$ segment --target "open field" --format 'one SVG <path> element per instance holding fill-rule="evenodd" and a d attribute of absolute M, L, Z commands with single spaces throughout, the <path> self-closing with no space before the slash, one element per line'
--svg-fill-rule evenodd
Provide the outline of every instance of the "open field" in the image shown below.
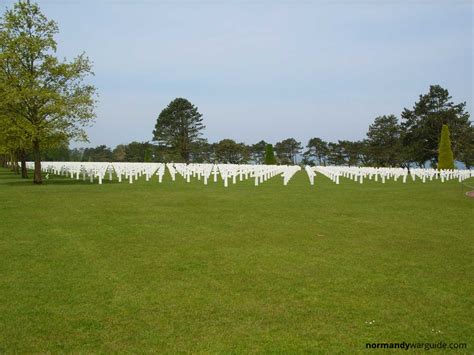
<path fill-rule="evenodd" d="M 311 187 L 304 171 L 297 173 L 285 188 L 278 176 L 256 187 L 249 180 L 226 188 L 221 184 L 186 183 L 179 175 L 176 183 L 170 183 L 168 173 L 163 184 L 142 179 L 133 184 L 105 182 L 101 185 L 54 176 L 42 186 L 36 186 L 0 168 L 0 352 L 91 351 L 115 352 L 180 351 L 222 352 L 268 352 L 363 351 L 367 342 L 466 342 L 473 351 L 473 260 L 474 200 L 463 196 L 459 182 L 388 182 L 384 184 L 366 180 L 363 185 L 344 179 L 337 186 L 321 175 Z"/>

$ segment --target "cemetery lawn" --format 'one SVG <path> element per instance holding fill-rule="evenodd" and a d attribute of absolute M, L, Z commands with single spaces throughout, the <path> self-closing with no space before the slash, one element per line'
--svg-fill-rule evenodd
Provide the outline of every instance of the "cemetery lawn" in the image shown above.
<path fill-rule="evenodd" d="M 167 171 L 163 184 L 142 179 L 133 184 L 106 181 L 101 185 L 58 177 L 51 178 L 42 186 L 36 186 L 0 168 L 0 352 L 236 352 L 362 352 L 368 342 L 466 342 L 470 353 L 473 348 L 473 272 L 474 200 L 466 197 L 457 181 L 428 183 L 392 181 L 383 184 L 365 180 L 363 186 L 343 178 L 339 187 L 320 174 L 312 188 L 303 170 L 285 188 L 278 176 L 257 187 L 250 181 L 240 182 L 225 189 L 221 183 L 206 186 L 196 180 L 188 184 L 180 177 L 172 184 Z"/>

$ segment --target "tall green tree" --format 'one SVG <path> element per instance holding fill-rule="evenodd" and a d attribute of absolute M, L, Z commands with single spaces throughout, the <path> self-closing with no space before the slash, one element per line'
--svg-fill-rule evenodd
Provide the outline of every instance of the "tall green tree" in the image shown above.
<path fill-rule="evenodd" d="M 92 73 L 91 63 L 83 53 L 70 62 L 59 60 L 55 55 L 57 44 L 54 37 L 58 32 L 58 25 L 44 16 L 38 6 L 27 1 L 18 1 L 12 9 L 6 10 L 0 22 L 0 76 L 3 80 L 0 86 L 0 96 L 4 103 L 1 107 L 2 113 L 10 117 L 14 124 L 31 143 L 35 162 L 34 183 L 42 184 L 41 167 L 41 151 L 46 143 L 50 146 L 72 139 L 87 140 L 83 128 L 94 119 L 95 97 L 95 88 L 83 80 Z"/>
<path fill-rule="evenodd" d="M 125 161 L 130 162 L 148 162 L 152 161 L 152 144 L 148 142 L 138 142 L 134 141 L 124 146 L 125 150 Z"/>
<path fill-rule="evenodd" d="M 31 143 L 24 134 L 24 131 L 15 125 L 15 113 L 9 112 L 7 111 L 5 86 L 6 78 L 5 74 L 0 70 L 0 152 L 4 157 L 3 161 L 10 161 L 12 169 L 15 173 L 19 173 L 19 163 L 21 163 L 21 173 L 23 179 L 28 177 L 25 161 L 26 162 L 26 151 L 31 147 Z"/>
<path fill-rule="evenodd" d="M 237 143 L 231 139 L 222 139 L 217 145 L 215 151 L 216 157 L 219 163 L 223 163 L 238 164 L 242 164 L 246 163 L 249 159 L 249 149 L 245 144 L 241 143 Z"/>
<path fill-rule="evenodd" d="M 144 157 L 144 162 L 152 162 L 153 160 L 153 155 L 151 147 L 146 146 L 148 147 L 145 148 Z"/>
<path fill-rule="evenodd" d="M 111 149 L 105 145 L 100 145 L 98 146 L 84 149 L 82 160 L 82 161 L 93 162 L 108 162 L 112 161 L 113 157 L 113 154 Z"/>
<path fill-rule="evenodd" d="M 153 133 L 153 140 L 157 142 L 163 148 L 176 152 L 186 162 L 190 161 L 192 145 L 197 142 L 204 128 L 202 116 L 194 105 L 185 98 L 175 98 L 159 115 Z"/>
<path fill-rule="evenodd" d="M 4 155 L 4 160 L 10 161 L 11 169 L 16 173 L 20 173 L 20 167 L 21 169 L 21 174 L 22 178 L 28 178 L 26 166 L 27 151 L 31 146 L 31 142 L 28 141 L 20 128 L 15 125 L 12 120 L 5 116 L 1 117 L 0 114 L 0 154 Z"/>
<path fill-rule="evenodd" d="M 327 158 L 329 151 L 327 142 L 324 141 L 320 138 L 315 137 L 309 140 L 307 145 L 307 149 L 304 153 L 305 159 L 309 162 L 313 161 L 320 165 L 326 165 Z"/>
<path fill-rule="evenodd" d="M 122 162 L 126 161 L 127 153 L 126 149 L 126 145 L 122 144 L 119 144 L 113 149 L 112 154 L 113 161 L 118 162 Z"/>
<path fill-rule="evenodd" d="M 42 161 L 69 161 L 70 159 L 70 152 L 68 144 L 65 141 L 64 143 L 50 148 L 46 148 L 42 150 L 41 155 Z"/>
<path fill-rule="evenodd" d="M 451 147 L 450 134 L 448 125 L 444 124 L 442 127 L 439 146 L 438 153 L 438 169 L 454 169 L 454 162 L 453 153 Z"/>
<path fill-rule="evenodd" d="M 461 142 L 461 137 L 471 128 L 470 115 L 465 110 L 466 102 L 456 104 L 451 100 L 452 98 L 447 90 L 438 85 L 431 85 L 428 93 L 424 95 L 420 95 L 419 99 L 414 105 L 412 109 L 405 108 L 401 115 L 402 119 L 402 136 L 403 144 L 409 155 L 411 161 L 423 166 L 429 160 L 433 166 L 437 165 L 439 141 L 440 137 L 439 133 L 443 124 L 449 125 L 451 133 L 451 139 L 453 152 L 455 158 L 463 154 L 465 147 Z"/>
<path fill-rule="evenodd" d="M 274 150 L 272 144 L 267 144 L 265 150 L 265 158 L 264 163 L 267 165 L 275 165 L 276 163 L 276 159 Z"/>
<path fill-rule="evenodd" d="M 70 161 L 75 161 L 77 162 L 82 161 L 83 156 L 85 148 L 74 148 L 69 151 L 69 155 Z"/>
<path fill-rule="evenodd" d="M 470 125 L 470 129 L 463 130 L 462 134 L 459 137 L 458 146 L 459 144 L 459 151 L 457 156 L 457 160 L 463 163 L 467 169 L 469 169 L 474 166 L 474 126 Z"/>
<path fill-rule="evenodd" d="M 251 158 L 255 164 L 261 164 L 264 162 L 267 143 L 263 140 L 262 140 L 255 144 L 253 144 L 250 148 L 250 152 Z"/>
<path fill-rule="evenodd" d="M 191 154 L 190 161 L 197 163 L 209 163 L 215 160 L 214 152 L 214 145 L 208 143 L 207 139 L 199 139 L 191 145 Z"/>
<path fill-rule="evenodd" d="M 393 115 L 384 116 L 375 117 L 374 123 L 370 125 L 367 134 L 367 146 L 370 162 L 373 165 L 381 167 L 393 167 L 401 165 L 402 161 L 402 157 L 401 126 L 399 125 L 397 117 Z"/>
<path fill-rule="evenodd" d="M 364 154 L 364 143 L 359 141 L 354 142 L 346 140 L 338 140 L 338 147 L 339 151 L 343 158 L 343 164 L 350 166 L 357 166 L 361 164 L 362 158 Z"/>
<path fill-rule="evenodd" d="M 337 143 L 333 142 L 329 142 L 328 145 L 328 155 L 327 160 L 330 165 L 345 165 L 346 163 L 346 157 L 345 152 L 342 145 L 341 146 L 340 142 Z"/>
<path fill-rule="evenodd" d="M 302 148 L 301 142 L 299 142 L 293 138 L 289 138 L 275 144 L 275 151 L 279 160 L 281 164 L 296 164 L 296 160 L 299 153 L 301 153 Z"/>

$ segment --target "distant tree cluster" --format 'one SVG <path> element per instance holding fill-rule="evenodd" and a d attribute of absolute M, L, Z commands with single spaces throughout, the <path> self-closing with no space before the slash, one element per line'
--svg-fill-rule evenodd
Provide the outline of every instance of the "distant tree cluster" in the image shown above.
<path fill-rule="evenodd" d="M 465 111 L 466 103 L 454 104 L 448 91 L 438 85 L 432 85 L 426 95 L 420 95 L 419 99 L 411 109 L 404 108 L 400 120 L 394 115 L 382 116 L 375 118 L 374 123 L 370 125 L 365 140 L 353 142 L 341 140 L 336 143 L 328 143 L 318 138 L 310 139 L 303 157 L 304 162 L 308 164 L 333 165 L 354 165 L 388 167 L 404 167 L 415 166 L 424 167 L 427 163 L 434 168 L 438 167 L 438 158 L 444 149 L 451 147 L 453 159 L 463 163 L 468 169 L 474 165 L 474 128 L 470 119 L 469 113 Z M 446 126 L 444 135 L 446 143 L 441 148 L 442 127 Z"/>
<path fill-rule="evenodd" d="M 296 164 L 300 162 L 306 164 L 391 167 L 425 166 L 427 162 L 433 167 L 438 167 L 438 157 L 441 151 L 440 144 L 441 130 L 443 126 L 449 127 L 448 140 L 452 150 L 453 158 L 465 164 L 468 168 L 473 165 L 474 155 L 474 129 L 465 108 L 466 103 L 454 104 L 448 91 L 438 85 L 432 85 L 426 95 L 421 95 L 412 109 L 404 109 L 399 120 L 395 115 L 386 115 L 375 118 L 374 122 L 370 125 L 365 139 L 358 141 L 340 140 L 336 142 L 326 142 L 316 137 L 309 140 L 304 151 L 302 144 L 293 138 L 288 138 L 269 146 L 267 142 L 262 141 L 250 146 L 228 139 L 212 144 L 201 138 L 202 124 L 202 116 L 190 102 L 181 98 L 175 100 L 159 115 L 154 133 L 154 138 L 160 148 L 176 160 L 191 162 L 255 163 Z M 179 113 L 182 106 L 189 118 Z M 268 158 L 271 153 L 274 159 Z"/>

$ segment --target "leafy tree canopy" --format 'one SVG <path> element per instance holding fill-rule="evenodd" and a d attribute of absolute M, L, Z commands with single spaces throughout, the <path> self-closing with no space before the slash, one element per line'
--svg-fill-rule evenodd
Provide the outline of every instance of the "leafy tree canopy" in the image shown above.
<path fill-rule="evenodd" d="M 2 102 L 0 114 L 8 117 L 24 138 L 31 142 L 35 158 L 35 168 L 34 183 L 41 183 L 41 150 L 45 144 L 54 145 L 62 144 L 70 139 L 87 140 L 83 127 L 91 122 L 95 116 L 95 88 L 85 82 L 85 78 L 92 73 L 90 61 L 83 53 L 70 62 L 58 60 L 55 55 L 57 45 L 54 38 L 58 31 L 57 24 L 42 14 L 38 6 L 27 1 L 20 1 L 6 11 L 0 21 L 0 95 Z"/>

